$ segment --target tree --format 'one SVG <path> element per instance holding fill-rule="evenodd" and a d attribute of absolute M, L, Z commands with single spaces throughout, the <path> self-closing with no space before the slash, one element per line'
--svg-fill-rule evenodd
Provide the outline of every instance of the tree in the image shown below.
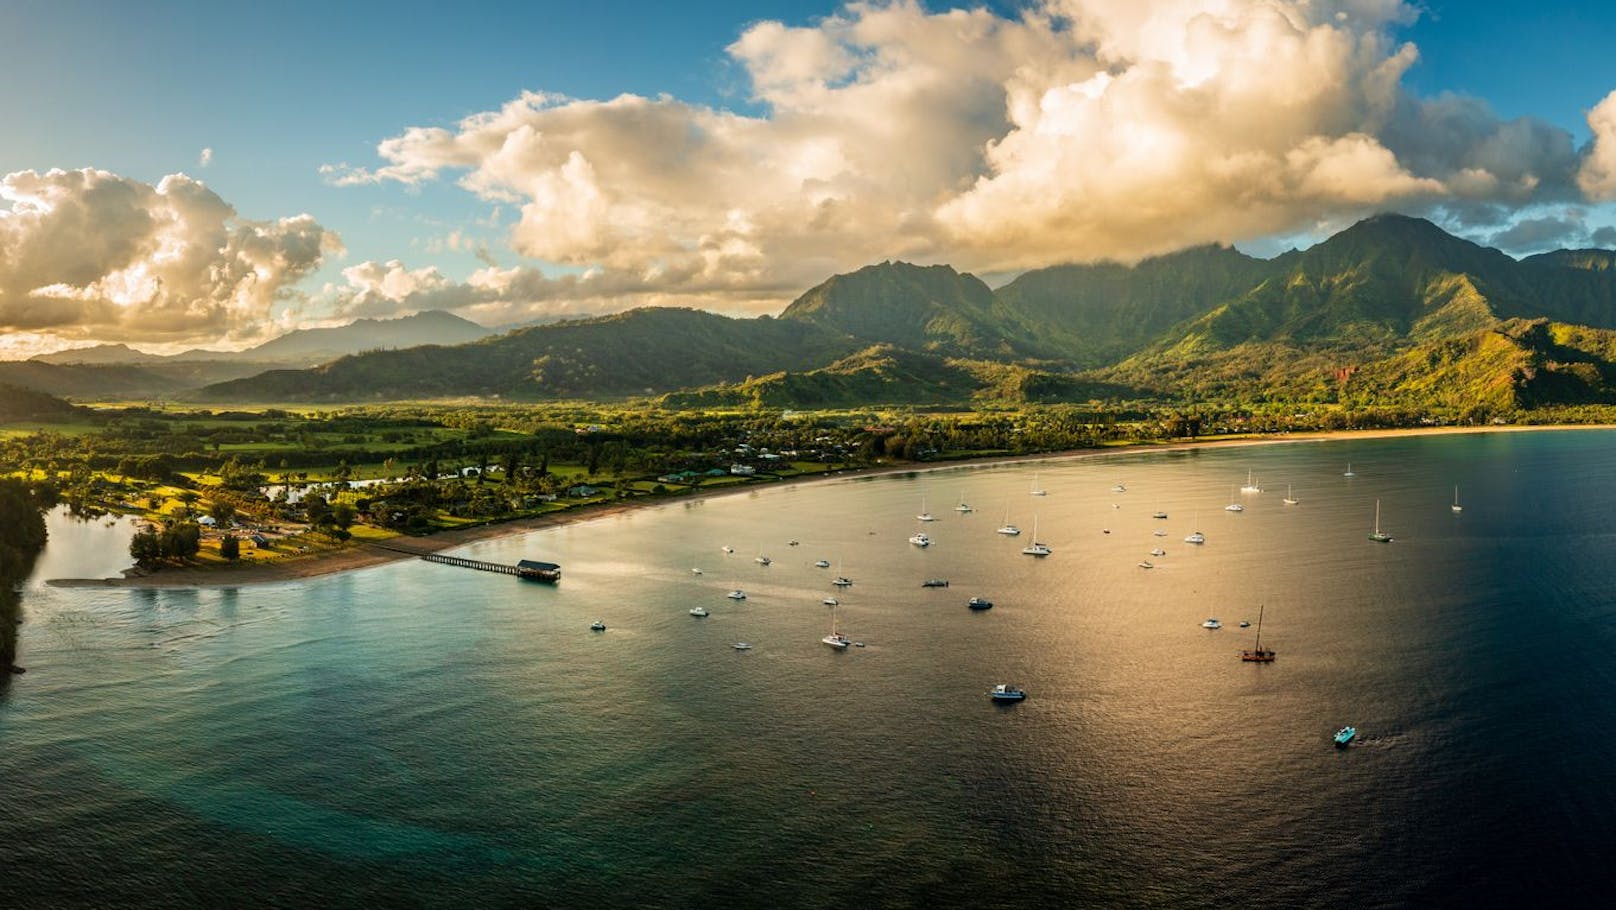
<path fill-rule="evenodd" d="M 229 502 L 221 499 L 215 499 L 210 505 L 208 514 L 221 526 L 226 525 L 233 519 L 236 513 L 236 507 Z"/>
<path fill-rule="evenodd" d="M 353 524 L 357 516 L 354 506 L 346 502 L 339 502 L 332 507 L 330 513 L 330 521 L 338 528 L 345 531 Z"/>
<path fill-rule="evenodd" d="M 240 543 L 239 539 L 233 536 L 226 536 L 220 540 L 219 550 L 220 556 L 224 559 L 233 561 L 238 559 L 240 555 Z"/>

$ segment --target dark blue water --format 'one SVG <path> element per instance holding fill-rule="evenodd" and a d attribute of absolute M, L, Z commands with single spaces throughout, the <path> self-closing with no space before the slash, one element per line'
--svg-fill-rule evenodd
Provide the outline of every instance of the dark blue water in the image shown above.
<path fill-rule="evenodd" d="M 231 590 L 136 592 L 28 587 L 19 659 L 31 669 L 0 694 L 0 892 L 5 906 L 423 905 L 630 907 L 870 907 L 1594 905 L 1616 847 L 1616 433 L 1594 430 L 1263 446 L 815 483 L 655 509 L 464 548 L 476 558 L 553 558 L 567 568 L 558 588 L 415 562 L 300 583 Z M 867 646 L 837 654 L 821 644 L 836 565 L 858 583 L 840 597 L 842 630 Z M 83 528 L 70 554 L 60 529 L 39 575 L 83 573 L 74 565 L 109 547 Z M 1261 604 L 1274 665 L 1240 663 Z M 923 497 L 934 515 L 929 551 L 908 545 Z M 1006 680 L 1029 690 L 1026 703 L 996 707 L 984 692 Z M 1050 558 L 1022 557 L 1035 517 Z M 1367 541 L 1378 497 L 1391 545 Z M 1329 735 L 1351 722 L 1361 741 L 1337 752 Z M 1267 492 L 1231 495 L 1253 470 Z M 997 536 L 1008 506 L 1022 538 Z M 973 593 L 994 599 L 992 611 L 967 611 Z M 1209 537 L 1201 549 L 1181 542 L 1196 526 Z M 1048 497 L 1028 496 L 1034 470 Z M 1448 510 L 1457 483 L 1466 508 Z M 978 511 L 951 511 L 963 494 Z"/>

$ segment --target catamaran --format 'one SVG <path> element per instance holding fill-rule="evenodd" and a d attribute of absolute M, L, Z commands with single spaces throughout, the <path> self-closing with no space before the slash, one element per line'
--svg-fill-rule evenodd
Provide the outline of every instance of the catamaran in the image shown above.
<path fill-rule="evenodd" d="M 922 531 L 917 531 L 917 533 L 909 538 L 909 542 L 915 546 L 923 548 L 931 546 L 931 539 Z"/>
<path fill-rule="evenodd" d="M 1380 513 L 1380 502 L 1377 498 L 1376 505 L 1374 529 L 1367 537 L 1372 541 L 1386 543 L 1393 542 L 1393 537 L 1381 531 L 1379 523 Z"/>
<path fill-rule="evenodd" d="M 1036 515 L 1033 534 L 1033 542 L 1023 548 L 1021 552 L 1025 555 L 1037 557 L 1046 557 L 1052 553 L 1051 549 L 1044 544 L 1037 541 L 1037 527 L 1038 519 Z"/>
<path fill-rule="evenodd" d="M 1241 492 L 1246 493 L 1260 493 L 1262 490 L 1250 470 L 1248 470 L 1248 479 L 1246 484 L 1240 488 Z"/>

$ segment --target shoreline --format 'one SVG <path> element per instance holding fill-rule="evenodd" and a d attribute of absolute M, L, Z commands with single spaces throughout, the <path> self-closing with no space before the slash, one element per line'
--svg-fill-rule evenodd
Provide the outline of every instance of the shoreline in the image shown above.
<path fill-rule="evenodd" d="M 1106 448 L 962 459 L 948 462 L 854 468 L 795 477 L 766 485 L 748 484 L 683 494 L 615 502 L 416 537 L 402 536 L 268 565 L 242 564 L 174 569 L 133 577 L 48 579 L 45 585 L 60 588 L 178 589 L 229 588 L 290 582 L 390 564 L 484 540 L 504 538 L 544 529 L 607 518 L 652 506 L 747 493 L 805 483 L 909 473 L 929 473 L 964 468 L 980 468 L 1040 461 L 1074 461 L 1119 455 L 1178 452 L 1205 447 L 1224 448 L 1406 437 L 1495 433 L 1616 429 L 1610 424 L 1557 424 L 1537 426 L 1427 427 L 1404 429 L 1350 430 L 1208 438 L 1160 443 L 1132 443 Z"/>

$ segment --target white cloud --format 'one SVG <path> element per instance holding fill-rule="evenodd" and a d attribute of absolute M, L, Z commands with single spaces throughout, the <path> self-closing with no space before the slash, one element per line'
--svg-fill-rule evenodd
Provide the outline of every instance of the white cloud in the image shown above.
<path fill-rule="evenodd" d="M 1578 184 L 1592 201 L 1616 201 L 1616 91 L 1612 91 L 1587 114 L 1587 121 L 1594 137 L 1591 150 L 1578 175 Z"/>
<path fill-rule="evenodd" d="M 1565 131 L 1528 119 L 1503 121 L 1474 98 L 1414 98 L 1400 83 L 1419 55 L 1393 33 L 1417 14 L 1398 0 L 1048 0 L 1009 20 L 982 9 L 933 13 L 902 1 L 853 4 L 808 27 L 758 22 L 728 47 L 763 112 L 752 116 L 657 96 L 581 100 L 534 92 L 447 128 L 413 127 L 379 144 L 380 167 L 327 166 L 323 171 L 338 184 L 393 182 L 411 186 L 449 176 L 491 204 L 518 208 L 508 239 L 519 254 L 600 275 L 600 284 L 688 302 L 712 297 L 772 306 L 829 274 L 883 258 L 945 261 L 980 272 L 1010 270 L 1073 260 L 1130 259 L 1195 243 L 1244 241 L 1388 208 L 1521 206 L 1567 201 L 1582 192 L 1616 194 L 1616 102 L 1608 100 L 1589 117 L 1602 141 L 1584 164 Z M 581 300 L 581 280 L 562 277 L 567 297 Z"/>
<path fill-rule="evenodd" d="M 166 176 L 155 186 L 100 170 L 14 172 L 0 180 L 0 330 L 78 338 L 161 342 L 216 341 L 257 336 L 273 304 L 340 247 L 339 238 L 305 214 L 273 221 L 249 221 L 200 182 L 182 174 Z"/>
<path fill-rule="evenodd" d="M 212 147 L 204 147 L 201 151 L 198 157 L 198 165 L 204 168 L 208 167 L 212 162 L 214 155 Z"/>

